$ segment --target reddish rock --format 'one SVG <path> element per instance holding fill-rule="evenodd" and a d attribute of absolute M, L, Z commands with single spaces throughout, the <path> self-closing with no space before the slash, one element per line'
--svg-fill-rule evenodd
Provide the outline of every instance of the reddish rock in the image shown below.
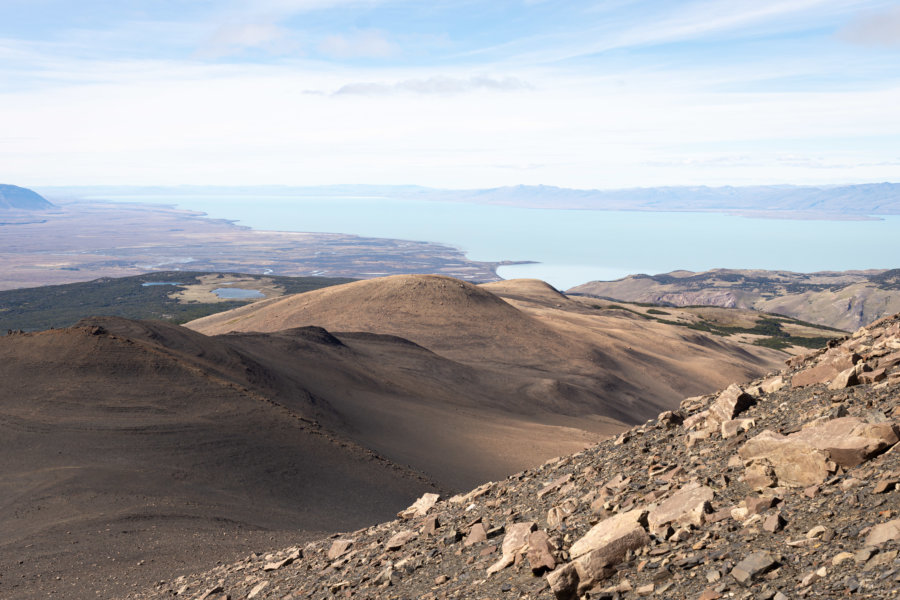
<path fill-rule="evenodd" d="M 646 516 L 646 511 L 642 509 L 636 509 L 627 512 L 618 514 L 602 521 L 593 526 L 582 538 L 573 543 L 569 551 L 570 556 L 574 559 L 593 551 L 602 550 L 607 554 L 624 556 L 629 549 L 635 549 L 647 544 L 650 540 L 642 524 Z"/>
<path fill-rule="evenodd" d="M 555 553 L 556 549 L 545 531 L 540 530 L 531 533 L 528 537 L 528 545 L 527 558 L 529 562 L 529 566 L 537 577 L 547 571 L 552 571 L 556 565 Z"/>
<path fill-rule="evenodd" d="M 876 369 L 882 369 L 889 370 L 895 367 L 900 364 L 900 352 L 895 352 L 888 355 L 877 359 L 876 365 Z"/>
<path fill-rule="evenodd" d="M 771 466 L 780 484 L 790 486 L 808 486 L 821 483 L 835 470 L 836 466 L 853 467 L 898 442 L 898 427 L 892 423 L 869 424 L 855 417 L 843 417 L 810 427 L 788 436 L 784 436 L 767 430 L 746 442 L 738 451 L 745 464 Z"/>
<path fill-rule="evenodd" d="M 755 419 L 743 418 L 745 419 L 734 419 L 726 421 L 721 424 L 721 436 L 725 439 L 730 438 L 750 429 L 755 426 Z"/>
<path fill-rule="evenodd" d="M 885 379 L 887 375 L 885 368 L 879 368 L 872 371 L 860 373 L 858 377 L 860 383 L 865 384 L 870 384 L 879 382 Z"/>
<path fill-rule="evenodd" d="M 817 365 L 802 371 L 794 375 L 791 380 L 791 384 L 794 388 L 807 386 L 819 383 L 826 383 L 831 381 L 840 373 L 848 369 L 852 368 L 859 359 L 859 355 L 853 354 L 840 353 L 830 356 L 824 356 Z"/>
<path fill-rule="evenodd" d="M 502 555 L 500 559 L 488 568 L 487 574 L 490 575 L 499 571 L 512 564 L 515 560 L 517 554 L 528 547 L 528 537 L 536 528 L 535 522 L 530 522 L 517 523 L 510 525 L 506 530 L 506 534 L 502 543 Z"/>
<path fill-rule="evenodd" d="M 773 506 L 775 502 L 775 498 L 771 496 L 752 496 L 745 499 L 744 503 L 748 510 L 749 515 L 761 514 Z"/>
<path fill-rule="evenodd" d="M 879 546 L 889 541 L 900 541 L 900 519 L 895 519 L 872 527 L 866 538 L 865 546 Z"/>
<path fill-rule="evenodd" d="M 425 516 L 431 508 L 433 508 L 439 499 L 439 495 L 434 493 L 426 493 L 421 497 L 412 505 L 406 509 L 398 513 L 398 517 L 405 519 L 409 519 L 417 517 Z"/>
<path fill-rule="evenodd" d="M 873 493 L 878 494 L 885 493 L 894 490 L 898 483 L 898 480 L 894 479 L 883 479 L 877 483 L 873 489 Z"/>
<path fill-rule="evenodd" d="M 400 549 L 404 545 L 417 537 L 417 534 L 413 531 L 408 530 L 399 532 L 392 536 L 385 544 L 385 548 L 390 551 Z"/>
<path fill-rule="evenodd" d="M 838 390 L 854 386 L 859 384 L 859 381 L 855 367 L 851 367 L 837 374 L 827 387 L 831 390 Z"/>
<path fill-rule="evenodd" d="M 547 575 L 546 579 L 557 600 L 571 600 L 578 597 L 577 593 L 580 579 L 575 562 L 570 562 L 561 566 Z"/>
<path fill-rule="evenodd" d="M 733 384 L 721 392 L 709 409 L 709 414 L 707 418 L 707 423 L 717 427 L 722 423 L 733 419 L 756 402 L 754 398 L 748 394 L 738 385 Z"/>
<path fill-rule="evenodd" d="M 422 529 L 423 534 L 428 535 L 434 535 L 440 527 L 440 522 L 438 518 L 434 516 L 430 516 L 432 517 L 427 517 L 423 520 Z"/>
<path fill-rule="evenodd" d="M 737 581 L 743 585 L 748 586 L 761 575 L 778 565 L 777 561 L 768 552 L 757 552 L 750 555 L 741 561 L 732 569 L 731 574 Z"/>
<path fill-rule="evenodd" d="M 332 544 L 327 553 L 328 560 L 334 560 L 346 554 L 352 546 L 355 541 L 351 539 L 337 539 Z"/>
<path fill-rule="evenodd" d="M 854 417 L 841 417 L 817 426 L 804 429 L 790 437 L 827 452 L 831 460 L 846 468 L 857 466 L 874 455 L 886 449 L 900 441 L 900 429 L 896 424 L 888 422 L 871 424 Z"/>
<path fill-rule="evenodd" d="M 557 479 L 545 485 L 538 493 L 538 498 L 542 498 L 544 496 L 548 494 L 556 491 L 564 485 L 572 480 L 572 475 L 568 474 Z"/>
<path fill-rule="evenodd" d="M 681 525 L 688 525 L 700 526 L 703 522 L 703 515 L 709 511 L 711 502 L 714 496 L 714 492 L 711 488 L 694 483 L 686 486 L 677 491 L 648 515 L 648 525 L 651 531 L 656 531 L 660 526 L 670 523 Z"/>
<path fill-rule="evenodd" d="M 487 535 L 486 530 L 483 524 L 479 522 L 474 524 L 471 528 L 463 543 L 465 547 L 469 547 L 487 540 Z"/>
<path fill-rule="evenodd" d="M 763 529 L 770 533 L 774 533 L 780 531 L 786 523 L 786 522 L 779 512 L 768 516 L 763 523 Z"/>

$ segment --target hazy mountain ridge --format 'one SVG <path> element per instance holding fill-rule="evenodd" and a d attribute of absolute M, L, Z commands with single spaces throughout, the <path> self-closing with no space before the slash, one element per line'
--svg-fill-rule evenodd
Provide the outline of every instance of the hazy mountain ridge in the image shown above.
<path fill-rule="evenodd" d="M 900 311 L 900 269 L 882 270 L 804 273 L 759 270 L 716 269 L 704 272 L 677 271 L 658 275 L 632 275 L 616 281 L 594 281 L 571 288 L 570 293 L 673 306 L 704 305 L 755 309 L 764 312 L 787 315 L 801 320 L 846 330 L 853 330 L 883 317 Z"/>
<path fill-rule="evenodd" d="M 0 210 L 29 211 L 41 211 L 55 208 L 55 205 L 51 203 L 39 194 L 27 188 L 6 184 L 0 184 Z"/>
<path fill-rule="evenodd" d="M 888 183 L 872 184 L 821 186 L 732 186 L 719 187 L 695 186 L 640 188 L 612 190 L 579 190 L 546 186 L 516 186 L 466 192 L 447 192 L 448 196 L 482 202 L 539 208 L 553 208 L 607 210 L 707 211 L 726 212 L 773 217 L 788 215 L 826 218 L 843 216 L 900 215 L 900 184 Z"/>
<path fill-rule="evenodd" d="M 243 186 L 227 187 L 205 186 L 151 187 L 117 186 L 47 187 L 47 193 L 77 196 L 87 194 L 92 196 L 137 194 L 210 195 L 225 193 L 260 193 L 276 196 L 358 196 L 408 198 L 420 200 L 453 201 L 553 209 L 676 211 L 727 212 L 772 218 L 814 218 L 837 219 L 874 217 L 900 214 L 900 183 L 881 182 L 865 184 L 810 186 L 775 185 L 765 186 L 677 186 L 613 189 L 577 189 L 543 185 L 523 185 L 481 189 L 463 189 L 455 190 L 406 185 L 339 185 L 300 187 L 294 186 Z"/>

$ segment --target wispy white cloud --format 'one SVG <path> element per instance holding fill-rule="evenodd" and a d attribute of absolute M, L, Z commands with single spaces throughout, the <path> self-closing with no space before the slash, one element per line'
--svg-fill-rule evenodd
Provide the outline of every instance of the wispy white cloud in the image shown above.
<path fill-rule="evenodd" d="M 249 50 L 261 50 L 271 54 L 286 54 L 298 51 L 299 46 L 292 38 L 291 32 L 287 29 L 278 25 L 262 23 L 246 23 L 220 26 L 201 46 L 197 51 L 197 55 L 204 58 L 217 58 L 239 54 Z"/>
<path fill-rule="evenodd" d="M 632 49 L 687 41 L 692 42 L 729 35 L 748 36 L 770 35 L 806 29 L 817 22 L 825 23 L 837 15 L 852 15 L 873 4 L 881 4 L 880 0 L 731 0 L 724 2 L 717 0 L 693 0 L 684 2 L 667 2 L 653 5 L 646 13 L 641 13 L 636 6 L 622 14 L 614 14 L 574 31 L 541 34 L 471 51 L 464 54 L 488 56 L 499 52 L 522 64 L 549 64 L 594 55 L 613 50 Z M 641 2 L 624 2 L 639 5 Z"/>
<path fill-rule="evenodd" d="M 373 30 L 357 31 L 347 34 L 335 34 L 326 36 L 317 46 L 320 53 L 330 57 L 343 59 L 366 58 L 386 58 L 394 56 L 400 53 L 399 46 L 388 40 L 383 32 Z"/>
<path fill-rule="evenodd" d="M 323 12 L 336 9 L 344 10 L 370 9 L 382 5 L 406 1 L 407 0 L 255 0 L 251 1 L 243 0 L 231 0 L 224 3 L 224 9 L 222 13 L 233 19 L 243 17 L 253 20 L 260 19 L 272 20 L 279 22 L 290 17 L 315 12 Z"/>
<path fill-rule="evenodd" d="M 839 37 L 853 43 L 870 46 L 900 47 L 900 5 L 883 11 L 863 14 L 849 24 L 839 32 Z"/>
<path fill-rule="evenodd" d="M 533 85 L 516 77 L 505 77 L 499 78 L 480 75 L 466 78 L 438 76 L 421 79 L 409 79 L 392 83 L 359 82 L 346 84 L 336 91 L 334 95 L 379 95 L 401 93 L 450 95 L 476 91 L 510 92 L 535 89 Z"/>
<path fill-rule="evenodd" d="M 886 44 L 890 39 L 891 11 L 884 0 L 618 0 L 570 5 L 564 0 L 546 6 L 509 3 L 511 10 L 570 11 L 566 18 L 542 28 L 489 25 L 472 33 L 478 15 L 455 13 L 484 4 L 463 0 L 442 0 L 431 5 L 404 0 L 403 11 L 379 11 L 376 0 L 236 0 L 232 10 L 219 10 L 223 3 L 209 2 L 210 10 L 170 25 L 161 14 L 155 22 L 128 21 L 98 32 L 68 29 L 56 36 L 0 40 L 0 162 L 11 177 L 43 183 L 248 183 L 415 183 L 459 188 L 541 182 L 582 188 L 665 184 L 812 183 L 897 178 L 900 84 L 891 52 L 849 47 L 833 35 L 845 22 L 854 42 Z M 458 49 L 506 39 L 511 43 L 459 59 Z M 453 13 L 459 20 L 419 30 L 420 23 Z M 796 43 L 781 44 L 796 32 Z"/>

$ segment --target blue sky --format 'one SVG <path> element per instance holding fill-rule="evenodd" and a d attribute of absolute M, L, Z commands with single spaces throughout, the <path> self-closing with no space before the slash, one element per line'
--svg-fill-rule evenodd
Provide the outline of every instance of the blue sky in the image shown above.
<path fill-rule="evenodd" d="M 523 184 L 600 188 L 688 184 L 845 183 L 900 179 L 900 3 L 870 0 L 641 1 L 471 0 L 257 0 L 253 2 L 200 0 L 0 0 L 0 180 L 25 185 L 130 184 L 319 184 L 342 183 L 415 184 L 457 188 Z"/>

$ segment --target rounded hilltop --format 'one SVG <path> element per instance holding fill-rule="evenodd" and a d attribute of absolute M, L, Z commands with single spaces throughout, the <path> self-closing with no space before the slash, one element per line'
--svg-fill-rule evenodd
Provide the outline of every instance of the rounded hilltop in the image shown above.
<path fill-rule="evenodd" d="M 492 293 L 473 284 L 445 276 L 413 274 L 392 276 L 360 281 L 256 303 L 187 323 L 187 327 L 209 335 L 240 331 L 272 332 L 307 325 L 317 325 L 332 331 L 367 331 L 402 336 L 418 342 L 417 335 L 431 337 L 438 333 L 443 337 L 453 337 L 459 327 L 465 328 L 469 335 L 482 331 L 484 336 L 531 326 L 531 319 Z"/>
<path fill-rule="evenodd" d="M 533 300 L 541 300 L 555 302 L 559 302 L 567 300 L 566 296 L 554 287 L 544 281 L 537 279 L 523 278 L 521 279 L 513 279 L 481 284 L 481 288 L 491 291 L 492 293 L 504 296 L 526 296 Z"/>

